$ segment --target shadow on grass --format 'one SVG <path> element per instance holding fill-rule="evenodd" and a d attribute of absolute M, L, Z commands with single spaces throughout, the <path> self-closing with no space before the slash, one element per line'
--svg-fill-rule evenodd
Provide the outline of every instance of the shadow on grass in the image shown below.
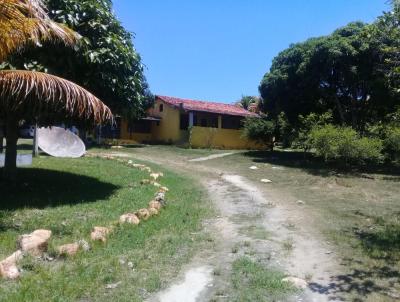
<path fill-rule="evenodd" d="M 349 274 L 343 274 L 331 277 L 330 281 L 327 285 L 316 282 L 310 282 L 309 287 L 312 291 L 329 296 L 331 300 L 347 301 L 347 295 L 357 296 L 350 301 L 358 302 L 365 301 L 370 294 L 377 294 L 387 296 L 394 298 L 398 293 L 399 288 L 394 288 L 393 285 L 398 283 L 400 279 L 400 271 L 394 267 L 384 266 L 375 266 L 368 270 L 362 269 L 353 269 Z M 354 259 L 346 259 L 346 263 L 351 263 Z M 346 266 L 350 264 L 342 264 Z"/>
<path fill-rule="evenodd" d="M 18 170 L 18 179 L 15 183 L 5 182 L 0 180 L 0 190 L 1 194 L 0 201 L 0 210 L 14 210 L 20 208 L 38 208 L 53 207 L 67 204 L 72 205 L 82 203 L 94 202 L 98 200 L 105 199 L 113 193 L 119 187 L 112 184 L 100 181 L 98 179 L 82 175 L 51 170 L 31 168 L 22 168 Z M 0 176 L 3 170 L 0 169 Z"/>
<path fill-rule="evenodd" d="M 290 152 L 277 150 L 275 151 L 249 151 L 244 153 L 244 155 L 252 158 L 254 162 L 261 163 L 267 163 L 271 164 L 302 169 L 308 173 L 324 177 L 331 176 L 336 173 L 350 174 L 355 175 L 363 173 L 379 174 L 397 176 L 394 178 L 390 176 L 390 180 L 395 181 L 400 181 L 400 167 L 388 164 L 356 166 L 346 166 L 342 164 L 334 162 L 325 162 L 321 159 L 314 156 L 310 153 L 306 153 L 299 151 L 292 151 Z"/>
<path fill-rule="evenodd" d="M 359 239 L 365 252 L 372 258 L 378 259 L 382 259 L 390 263 L 390 262 L 394 263 L 400 259 L 400 224 L 387 224 L 378 228 L 361 231 L 357 233 Z"/>
<path fill-rule="evenodd" d="M 329 285 L 323 285 L 316 282 L 310 284 L 310 289 L 319 293 L 328 295 L 339 300 L 347 300 L 345 295 L 349 294 L 356 297 L 350 301 L 360 302 L 367 300 L 367 297 L 373 294 L 377 294 L 396 299 L 400 299 L 400 268 L 397 263 L 400 259 L 400 225 L 396 224 L 385 224 L 380 227 L 369 228 L 364 231 L 357 230 L 356 232 L 362 248 L 365 254 L 373 260 L 367 262 L 373 264 L 369 267 L 365 265 L 365 260 L 350 258 L 343 259 L 342 264 L 345 267 L 352 267 L 352 272 L 331 277 Z"/>

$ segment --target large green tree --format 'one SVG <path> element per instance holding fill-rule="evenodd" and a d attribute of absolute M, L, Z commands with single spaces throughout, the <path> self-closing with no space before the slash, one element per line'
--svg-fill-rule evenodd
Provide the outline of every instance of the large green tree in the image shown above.
<path fill-rule="evenodd" d="M 96 94 L 116 113 L 128 117 L 139 117 L 151 101 L 151 97 L 146 80 L 143 73 L 143 67 L 140 56 L 134 47 L 132 42 L 133 34 L 125 30 L 112 11 L 112 2 L 108 0 L 46 0 L 49 15 L 53 20 L 65 24 L 77 32 L 83 37 L 80 44 L 73 49 L 47 43 L 38 48 L 31 49 L 11 59 L 7 67 L 13 66 L 33 70 L 47 71 L 78 83 Z"/>
<path fill-rule="evenodd" d="M 310 39 L 305 42 L 293 45 L 279 54 L 274 60 L 271 69 L 264 77 L 260 86 L 260 92 L 264 100 L 265 111 L 278 115 L 281 111 L 285 113 L 291 123 L 297 124 L 299 115 L 305 116 L 312 112 L 321 113 L 332 110 L 335 123 L 349 125 L 360 130 L 364 129 L 367 123 L 374 122 L 394 110 L 399 103 L 399 99 L 395 92 L 396 87 L 399 50 L 398 46 L 399 40 L 397 35 L 398 26 L 393 15 L 388 13 L 371 25 L 356 22 L 339 29 L 329 36 Z"/>

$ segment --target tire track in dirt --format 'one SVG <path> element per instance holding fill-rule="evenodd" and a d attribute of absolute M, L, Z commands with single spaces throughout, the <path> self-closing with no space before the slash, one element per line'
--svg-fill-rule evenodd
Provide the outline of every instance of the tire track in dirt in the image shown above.
<path fill-rule="evenodd" d="M 181 275 L 171 287 L 153 297 L 148 301 L 178 301 L 185 295 L 185 299 L 179 301 L 208 301 L 213 298 L 217 301 L 230 301 L 231 284 L 230 283 L 231 265 L 234 260 L 246 254 L 251 250 L 252 257 L 262 262 L 266 267 L 277 268 L 283 271 L 288 275 L 304 279 L 308 279 L 310 286 L 301 293 L 291 297 L 286 301 L 334 301 L 335 297 L 330 297 L 324 292 L 312 289 L 317 288 L 329 288 L 330 277 L 335 274 L 336 262 L 334 256 L 324 242 L 316 237 L 315 232 L 311 232 L 309 228 L 300 224 L 297 216 L 303 215 L 300 209 L 286 207 L 274 194 L 266 198 L 267 192 L 262 191 L 242 176 L 231 174 L 224 174 L 224 171 L 204 166 L 200 163 L 193 164 L 177 160 L 140 154 L 119 153 L 112 153 L 116 156 L 130 157 L 157 163 L 170 169 L 193 176 L 206 187 L 212 201 L 219 213 L 218 217 L 205 222 L 205 231 L 214 234 L 215 239 L 215 248 L 211 251 L 199 251 L 197 256 L 184 268 Z M 253 227 L 264 230 L 268 238 L 260 239 L 245 232 Z M 187 278 L 193 271 L 197 273 L 198 280 L 208 280 L 201 283 L 201 287 L 191 291 L 194 286 L 195 278 Z M 210 273 L 210 269 L 219 271 L 218 275 Z M 250 242 L 252 246 L 245 246 L 244 242 Z M 179 297 L 179 299 L 170 298 L 166 300 L 166 297 Z"/>

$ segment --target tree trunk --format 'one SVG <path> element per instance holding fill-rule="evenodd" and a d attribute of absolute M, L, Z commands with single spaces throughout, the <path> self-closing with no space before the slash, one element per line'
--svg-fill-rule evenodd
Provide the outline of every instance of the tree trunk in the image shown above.
<path fill-rule="evenodd" d="M 4 170 L 4 178 L 7 180 L 15 180 L 17 171 L 16 163 L 17 157 L 17 152 L 18 130 L 18 123 L 17 119 L 13 118 L 8 118 L 6 122 L 6 150 Z"/>
<path fill-rule="evenodd" d="M 345 123 L 345 117 L 342 105 L 339 100 L 338 97 L 335 96 L 334 98 L 336 105 L 339 115 L 341 122 L 342 125 L 346 124 Z"/>

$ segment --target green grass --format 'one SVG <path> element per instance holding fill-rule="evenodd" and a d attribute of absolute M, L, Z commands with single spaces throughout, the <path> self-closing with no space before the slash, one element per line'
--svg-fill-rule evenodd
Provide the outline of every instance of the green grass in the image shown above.
<path fill-rule="evenodd" d="M 234 291 L 231 295 L 235 299 L 232 301 L 241 302 L 273 301 L 282 300 L 287 295 L 292 294 L 296 291 L 289 283 L 281 281 L 285 276 L 280 272 L 266 268 L 261 264 L 252 260 L 247 257 L 241 257 L 233 262 L 232 267 L 232 283 Z"/>
<path fill-rule="evenodd" d="M 207 243 L 207 235 L 201 232 L 201 220 L 210 214 L 209 204 L 204 195 L 191 181 L 154 165 L 149 165 L 156 171 L 165 172 L 161 183 L 170 189 L 167 195 L 168 205 L 159 215 L 136 227 L 126 225 L 117 227 L 106 244 L 92 244 L 92 250 L 86 253 L 81 253 L 72 258 L 58 258 L 50 262 L 26 257 L 21 264 L 23 269 L 22 277 L 17 281 L 5 281 L 0 283 L 0 301 L 142 301 L 150 294 L 167 285 L 168 281 L 178 273 L 181 265 L 188 261 L 198 247 Z M 108 226 L 119 218 L 121 214 L 147 206 L 155 191 L 154 186 L 142 186 L 138 183 L 148 174 L 113 161 L 93 158 L 67 159 L 59 159 L 48 157 L 35 158 L 33 167 L 18 170 L 18 184 L 14 186 L 0 184 L 1 197 L 0 212 L 0 259 L 14 252 L 17 237 L 21 234 L 28 233 L 38 228 L 49 228 L 53 233 L 49 250 L 50 255 L 56 246 L 82 239 L 88 240 L 92 226 Z M 121 282 L 116 289 L 106 289 L 106 284 Z M 132 268 L 126 264 L 132 262 Z"/>

